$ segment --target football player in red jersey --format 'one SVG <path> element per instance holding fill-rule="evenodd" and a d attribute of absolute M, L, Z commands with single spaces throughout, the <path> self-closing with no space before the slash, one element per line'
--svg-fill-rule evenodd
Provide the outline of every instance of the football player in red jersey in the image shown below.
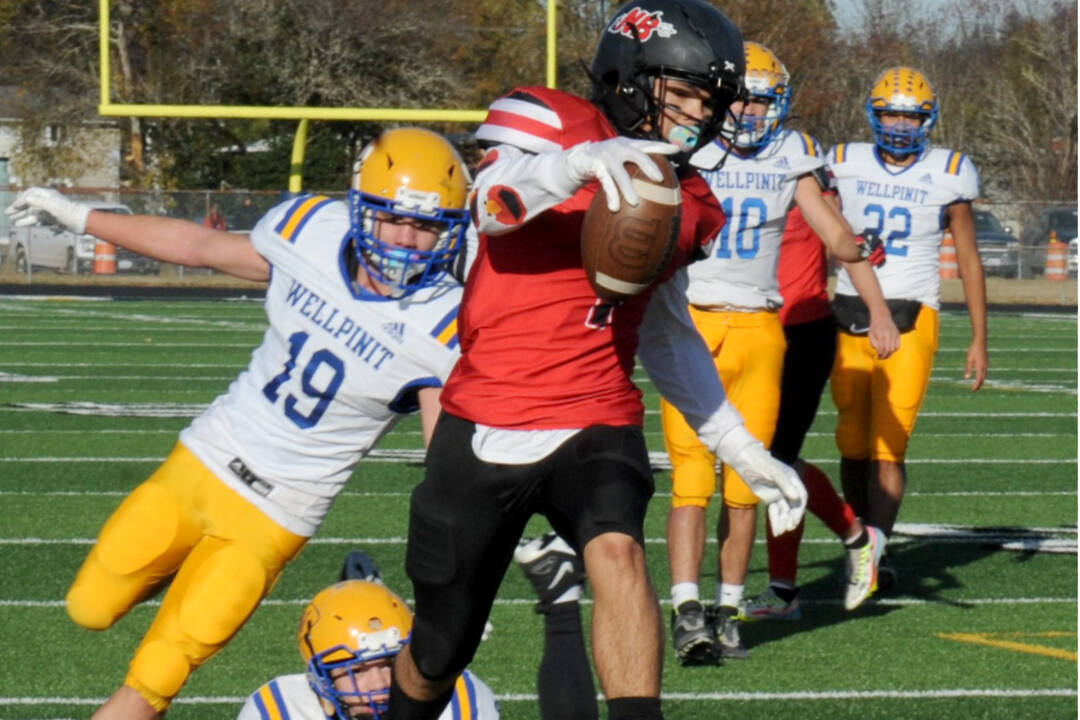
<path fill-rule="evenodd" d="M 621 7 L 603 33 L 591 69 L 596 91 L 591 101 L 548 88 L 520 88 L 494 102 L 476 138 L 490 147 L 479 169 L 471 200 L 479 249 L 468 276 L 458 325 L 463 354 L 442 394 L 443 411 L 433 436 L 425 478 L 412 494 L 406 566 L 414 587 L 416 617 L 411 643 L 396 657 L 390 703 L 393 720 L 435 718 L 451 694 L 454 679 L 472 659 L 496 593 L 528 518 L 539 511 L 582 557 L 595 599 L 592 632 L 595 662 L 612 720 L 659 718 L 663 631 L 659 607 L 645 564 L 643 521 L 653 485 L 643 433 L 641 393 L 630 380 L 636 352 L 659 390 L 680 409 L 708 447 L 736 468 L 767 504 L 777 533 L 797 525 L 806 495 L 794 471 L 776 460 L 747 432 L 737 411 L 728 403 L 710 357 L 686 310 L 685 275 L 676 271 L 699 255 L 721 228 L 724 217 L 705 183 L 685 162 L 689 155 L 713 138 L 728 107 L 738 94 L 744 68 L 742 36 L 722 12 L 702 0 L 640 0 Z M 682 227 L 674 258 L 655 286 L 615 307 L 597 300 L 581 265 L 579 237 L 585 210 L 599 190 L 611 206 L 638 201 L 622 163 L 631 161 L 655 181 L 661 176 L 646 152 L 673 153 L 683 188 Z"/>

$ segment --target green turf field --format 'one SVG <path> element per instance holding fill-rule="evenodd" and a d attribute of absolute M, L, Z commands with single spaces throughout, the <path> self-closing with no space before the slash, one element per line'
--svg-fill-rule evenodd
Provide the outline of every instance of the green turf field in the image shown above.
<path fill-rule="evenodd" d="M 809 519 L 802 553 L 803 621 L 746 626 L 743 633 L 752 658 L 717 668 L 681 668 L 668 647 L 664 680 L 665 712 L 669 720 L 812 718 L 1077 718 L 1077 325 L 1075 316 L 998 314 L 991 316 L 991 379 L 984 390 L 972 395 L 961 375 L 969 333 L 965 314 L 944 314 L 937 368 L 909 454 L 909 491 L 891 547 L 901 574 L 898 591 L 847 614 L 840 603 L 842 548 L 817 519 Z M 70 623 L 61 605 L 66 589 L 107 514 L 167 455 L 180 429 L 244 367 L 265 326 L 261 304 L 251 301 L 101 301 L 0 299 L 0 719 L 84 717 L 121 682 L 131 652 L 155 609 L 154 600 L 138 607 L 108 632 L 93 634 Z M 403 566 L 408 492 L 421 476 L 419 423 L 408 418 L 379 447 L 415 452 L 377 453 L 362 464 L 324 526 L 238 637 L 195 675 L 168 716 L 180 720 L 234 718 L 245 695 L 273 675 L 301 670 L 293 633 L 305 600 L 334 578 L 346 550 L 362 546 L 380 561 L 389 585 L 410 596 Z M 541 619 L 532 610 L 531 590 L 519 570 L 511 567 L 493 612 L 494 636 L 482 645 L 472 668 L 499 694 L 504 719 L 537 719 L 534 677 L 541 650 Z M 662 598 L 668 590 L 664 533 L 669 489 L 653 389 L 644 381 L 658 495 L 647 520 L 648 559 Z M 827 396 L 804 454 L 834 476 L 838 467 L 831 432 L 837 418 Z M 765 588 L 764 549 L 759 540 L 747 587 L 750 595 Z M 705 572 L 702 589 L 710 595 L 716 571 Z M 537 519 L 529 530 L 539 534 L 546 526 Z"/>

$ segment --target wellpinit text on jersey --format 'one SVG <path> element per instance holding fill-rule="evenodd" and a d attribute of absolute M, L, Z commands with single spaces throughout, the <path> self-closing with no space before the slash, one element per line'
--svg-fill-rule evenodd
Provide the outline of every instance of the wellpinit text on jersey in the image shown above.
<path fill-rule="evenodd" d="M 710 172 L 706 178 L 710 186 L 717 189 L 742 190 L 756 190 L 774 192 L 779 192 L 782 184 L 787 177 L 785 173 L 738 170 L 722 170 L 717 172 Z"/>
<path fill-rule="evenodd" d="M 872 181 L 858 180 L 856 184 L 856 195 L 909 202 L 920 204 L 925 204 L 929 191 L 924 189 L 887 183 L 881 183 Z"/>
<path fill-rule="evenodd" d="M 329 335 L 366 363 L 378 370 L 385 361 L 394 357 L 395 353 L 384 345 L 355 320 L 295 279 L 291 283 L 286 298 L 287 303 L 316 327 Z"/>

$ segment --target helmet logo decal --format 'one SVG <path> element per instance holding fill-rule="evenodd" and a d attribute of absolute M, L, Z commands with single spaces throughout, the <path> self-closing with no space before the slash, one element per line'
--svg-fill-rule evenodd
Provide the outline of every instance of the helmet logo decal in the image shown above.
<path fill-rule="evenodd" d="M 610 26 L 608 31 L 614 34 L 618 34 L 644 42 L 648 41 L 654 34 L 662 38 L 672 37 L 678 33 L 673 23 L 663 21 L 663 11 L 651 11 L 635 6 L 635 7 L 616 17 Z"/>

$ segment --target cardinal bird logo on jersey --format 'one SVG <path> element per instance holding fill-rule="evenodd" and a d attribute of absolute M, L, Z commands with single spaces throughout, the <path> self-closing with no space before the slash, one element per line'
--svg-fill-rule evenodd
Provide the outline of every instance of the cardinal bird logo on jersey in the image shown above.
<path fill-rule="evenodd" d="M 654 34 L 662 38 L 668 38 L 678 33 L 675 27 L 672 23 L 662 21 L 663 11 L 649 11 L 636 6 L 625 13 L 615 18 L 609 29 L 610 33 L 618 34 L 644 42 L 648 41 Z"/>
<path fill-rule="evenodd" d="M 523 220 L 526 214 L 526 209 L 521 197 L 514 188 L 504 185 L 497 185 L 489 189 L 485 209 L 488 215 L 493 216 L 497 222 L 507 226 L 517 225 Z"/>

